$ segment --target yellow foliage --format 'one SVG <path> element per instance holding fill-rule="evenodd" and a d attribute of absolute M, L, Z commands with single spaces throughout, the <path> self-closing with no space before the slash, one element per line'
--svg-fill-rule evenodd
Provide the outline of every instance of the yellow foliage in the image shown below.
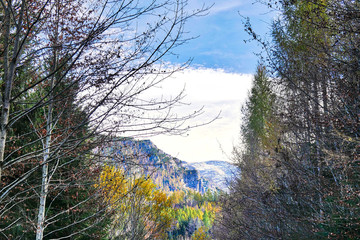
<path fill-rule="evenodd" d="M 211 238 L 207 233 L 208 230 L 204 227 L 203 226 L 201 227 L 195 231 L 191 238 L 193 240 L 211 240 Z"/>
<path fill-rule="evenodd" d="M 174 204 L 178 204 L 184 201 L 185 193 L 184 191 L 175 191 L 171 196 L 171 197 L 173 200 Z"/>
<path fill-rule="evenodd" d="M 124 173 L 122 170 L 116 169 L 113 165 L 112 167 L 108 166 L 104 166 L 104 167 L 100 175 L 99 182 L 100 183 L 95 184 L 95 187 L 99 189 L 104 197 L 104 201 L 113 206 L 116 202 L 116 200 L 122 198 L 124 194 L 128 191 L 128 182 L 125 178 Z"/>
<path fill-rule="evenodd" d="M 143 176 L 141 177 L 126 178 L 123 170 L 109 166 L 104 166 L 103 170 L 100 175 L 99 182 L 94 186 L 100 189 L 106 203 L 110 204 L 112 209 L 116 211 L 116 217 L 114 217 L 113 228 L 116 233 L 123 231 L 125 235 L 127 231 L 131 231 L 128 229 L 135 229 L 139 224 L 145 226 L 143 232 L 137 236 L 144 239 L 150 238 L 155 239 L 161 239 L 166 235 L 166 231 L 170 228 L 173 221 L 174 212 L 173 212 L 174 198 L 169 196 L 161 190 L 157 189 L 156 186 L 151 179 Z M 137 219 L 135 223 L 133 219 Z"/>

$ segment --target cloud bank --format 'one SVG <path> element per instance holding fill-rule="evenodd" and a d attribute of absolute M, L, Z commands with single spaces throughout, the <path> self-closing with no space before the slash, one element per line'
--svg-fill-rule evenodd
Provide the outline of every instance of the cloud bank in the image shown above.
<path fill-rule="evenodd" d="M 221 69 L 210 69 L 204 68 L 196 69 L 192 68 L 175 74 L 158 89 L 164 95 L 168 95 L 175 94 L 185 86 L 186 97 L 182 100 L 190 104 L 181 107 L 177 110 L 179 114 L 199 108 L 204 107 L 204 113 L 200 118 L 192 120 L 194 124 L 211 120 L 221 111 L 220 118 L 208 125 L 196 128 L 189 131 L 187 136 L 168 136 L 162 135 L 151 138 L 158 147 L 168 153 L 184 161 L 193 162 L 212 160 L 229 160 L 233 145 L 238 142 L 241 117 L 241 107 L 248 95 L 252 82 L 252 75 L 227 72 Z"/>

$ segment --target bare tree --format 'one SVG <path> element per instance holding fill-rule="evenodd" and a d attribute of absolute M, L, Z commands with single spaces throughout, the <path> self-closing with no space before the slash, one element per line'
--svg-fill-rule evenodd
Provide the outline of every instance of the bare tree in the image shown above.
<path fill-rule="evenodd" d="M 84 229 L 78 229 L 68 235 L 56 235 L 60 230 L 71 227 L 86 220 L 79 219 L 71 224 L 46 232 L 71 210 L 76 209 L 81 202 L 76 202 L 71 206 L 56 213 L 52 213 L 51 208 L 60 197 L 75 183 L 77 178 L 86 178 L 86 168 L 96 171 L 96 158 L 91 157 L 92 150 L 99 142 L 103 143 L 110 136 L 142 136 L 164 132 L 181 134 L 190 127 L 183 125 L 185 121 L 200 114 L 201 110 L 184 116 L 174 115 L 173 110 L 182 98 L 182 92 L 177 96 L 167 99 L 161 96 L 150 98 L 146 93 L 186 65 L 175 67 L 166 65 L 161 59 L 173 49 L 187 40 L 184 35 L 184 24 L 188 18 L 201 14 L 206 9 L 201 9 L 190 13 L 186 12 L 187 0 L 150 1 L 143 4 L 133 0 L 105 1 L 101 0 L 83 1 L 47 0 L 10 0 L 1 2 L 1 74 L 2 90 L 0 150 L 0 204 L 1 208 L 0 217 L 7 218 L 16 211 L 17 215 L 6 222 L 7 226 L 0 229 L 3 236 L 10 237 L 11 230 L 20 226 L 30 232 L 36 228 L 37 238 L 56 236 L 62 238 L 76 234 Z M 26 204 L 32 203 L 37 197 L 41 200 L 35 211 L 28 213 Z M 76 172 L 68 170 L 70 166 L 81 161 L 81 169 Z M 81 201 L 88 202 L 94 199 L 94 194 L 87 199 Z M 99 217 L 98 210 L 92 217 Z"/>

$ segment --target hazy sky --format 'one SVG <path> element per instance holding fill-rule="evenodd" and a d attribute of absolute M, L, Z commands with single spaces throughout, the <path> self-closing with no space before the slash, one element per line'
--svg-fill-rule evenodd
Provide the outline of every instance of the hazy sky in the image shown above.
<path fill-rule="evenodd" d="M 178 89 L 185 84 L 186 90 L 186 102 L 191 103 L 189 109 L 198 108 L 204 106 L 205 113 L 198 119 L 193 121 L 208 121 L 222 111 L 219 119 L 208 125 L 191 130 L 186 137 L 176 136 L 157 136 L 150 139 L 161 149 L 182 160 L 192 162 L 212 160 L 229 160 L 233 146 L 239 142 L 239 137 L 241 114 L 241 107 L 247 96 L 251 86 L 252 75 L 255 71 L 258 60 L 254 53 L 260 53 L 260 47 L 255 43 L 243 43 L 250 38 L 245 32 L 243 28 L 241 15 L 249 17 L 253 23 L 254 29 L 261 34 L 269 31 L 271 19 L 271 15 L 264 5 L 252 3 L 256 0 L 217 0 L 213 1 L 197 0 L 190 0 L 190 7 L 195 8 L 208 4 L 214 3 L 207 16 L 196 18 L 189 21 L 186 28 L 190 35 L 199 37 L 175 50 L 179 55 L 165 59 L 173 63 L 180 63 L 188 59 L 193 58 L 190 68 L 181 73 L 176 73 L 162 89 Z M 178 111 L 186 111 L 183 108 Z"/>

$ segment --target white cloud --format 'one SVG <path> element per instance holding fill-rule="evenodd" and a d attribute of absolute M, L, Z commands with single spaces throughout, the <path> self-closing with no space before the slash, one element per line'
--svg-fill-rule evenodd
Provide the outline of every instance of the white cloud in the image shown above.
<path fill-rule="evenodd" d="M 208 125 L 194 129 L 189 132 L 187 137 L 177 136 L 158 136 L 151 138 L 159 148 L 172 155 L 182 160 L 191 162 L 211 160 L 229 160 L 227 156 L 230 156 L 233 145 L 238 142 L 241 116 L 240 113 L 241 106 L 246 99 L 251 86 L 252 75 L 246 74 L 229 73 L 221 69 L 188 69 L 181 73 L 177 73 L 168 81 L 162 85 L 161 92 L 168 94 L 175 93 L 185 85 L 186 87 L 186 98 L 183 100 L 192 104 L 178 109 L 181 113 L 195 109 L 204 106 L 205 113 L 200 119 L 194 120 L 194 122 L 207 121 L 214 117 L 221 111 L 221 115 L 219 119 Z"/>
<path fill-rule="evenodd" d="M 246 16 L 254 16 L 259 17 L 259 13 L 261 15 L 265 13 L 269 13 L 270 11 L 266 4 L 262 3 L 258 1 L 250 0 L 214 0 L 210 1 L 206 0 L 191 0 L 188 9 L 199 9 L 203 6 L 207 7 L 212 6 L 209 10 L 207 16 L 212 16 L 217 15 L 224 12 L 231 13 L 229 12 L 237 13 L 238 11 L 242 12 Z"/>
<path fill-rule="evenodd" d="M 185 86 L 186 90 L 186 99 L 191 100 L 192 103 L 197 102 L 195 103 L 221 102 L 242 99 L 245 93 L 245 96 L 251 84 L 252 74 L 243 74 L 227 72 L 221 69 L 197 68 L 199 69 L 190 68 L 183 71 L 175 73 L 172 77 L 163 82 L 153 93 L 159 94 L 160 91 L 165 95 L 175 94 Z"/>
<path fill-rule="evenodd" d="M 243 2 L 238 0 L 233 0 L 235 1 L 216 1 L 214 5 L 210 11 L 210 15 L 216 14 L 222 12 L 230 10 L 234 8 L 237 8 L 243 5 Z"/>

